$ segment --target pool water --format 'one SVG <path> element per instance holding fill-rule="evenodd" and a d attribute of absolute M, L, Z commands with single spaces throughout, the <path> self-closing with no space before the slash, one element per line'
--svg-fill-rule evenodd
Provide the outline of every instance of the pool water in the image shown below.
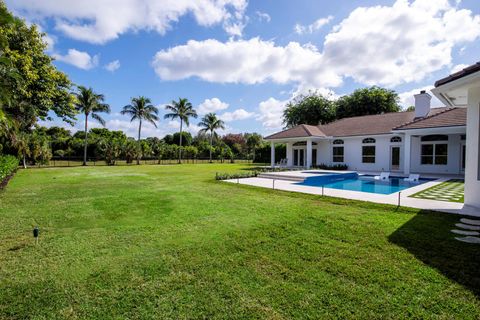
<path fill-rule="evenodd" d="M 320 174 L 317 176 L 307 178 L 299 184 L 311 186 L 323 186 L 327 188 L 355 191 L 380 194 L 391 194 L 431 181 L 431 179 L 420 179 L 419 182 L 408 182 L 404 181 L 404 178 L 398 177 L 392 177 L 387 180 L 375 180 L 374 176 L 366 175 L 359 175 L 356 173 L 344 173 L 339 174 Z"/>

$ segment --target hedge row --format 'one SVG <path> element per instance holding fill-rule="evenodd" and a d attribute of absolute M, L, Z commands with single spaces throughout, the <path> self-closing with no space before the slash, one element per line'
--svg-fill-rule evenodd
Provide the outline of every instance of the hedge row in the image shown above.
<path fill-rule="evenodd" d="M 18 160 L 15 156 L 7 155 L 3 155 L 5 156 L 0 156 L 0 188 L 5 184 L 8 179 L 16 170 L 18 166 L 19 161 Z"/>

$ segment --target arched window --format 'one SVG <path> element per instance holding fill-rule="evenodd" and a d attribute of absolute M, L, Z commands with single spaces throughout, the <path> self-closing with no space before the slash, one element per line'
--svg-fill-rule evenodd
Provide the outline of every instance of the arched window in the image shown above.
<path fill-rule="evenodd" d="M 402 138 L 398 136 L 395 136 L 391 138 L 390 141 L 391 143 L 395 143 L 402 142 Z"/>
<path fill-rule="evenodd" d="M 337 139 L 333 141 L 334 146 L 335 145 L 344 144 L 344 141 L 340 139 Z"/>
<path fill-rule="evenodd" d="M 366 138 L 362 140 L 362 143 L 367 144 L 375 143 L 377 141 L 373 138 Z"/>
<path fill-rule="evenodd" d="M 441 141 L 448 141 L 448 135 L 428 135 L 426 136 L 422 136 L 421 139 L 422 142 Z"/>

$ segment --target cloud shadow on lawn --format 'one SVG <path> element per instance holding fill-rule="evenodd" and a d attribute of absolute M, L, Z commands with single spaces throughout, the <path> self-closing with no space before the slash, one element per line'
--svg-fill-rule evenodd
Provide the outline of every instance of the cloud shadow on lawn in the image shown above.
<path fill-rule="evenodd" d="M 438 270 L 445 276 L 469 289 L 478 297 L 480 297 L 480 246 L 455 240 L 455 235 L 449 231 L 455 228 L 455 223 L 459 221 L 462 216 L 454 216 L 447 214 L 438 213 L 426 211 L 421 211 L 389 236 L 389 241 L 406 249 L 424 263 Z"/>

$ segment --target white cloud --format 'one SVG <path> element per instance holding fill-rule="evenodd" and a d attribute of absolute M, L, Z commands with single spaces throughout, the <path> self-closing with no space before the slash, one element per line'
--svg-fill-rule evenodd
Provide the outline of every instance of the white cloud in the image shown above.
<path fill-rule="evenodd" d="M 341 82 L 341 78 L 328 70 L 322 69 L 322 56 L 312 44 L 303 46 L 296 42 L 291 42 L 284 47 L 276 46 L 272 41 L 263 41 L 256 37 L 249 40 L 228 41 L 224 43 L 213 39 L 202 41 L 189 40 L 186 44 L 157 52 L 153 61 L 153 66 L 156 72 L 164 80 L 177 80 L 192 77 L 197 77 L 210 82 L 255 84 L 269 80 L 282 84 L 292 81 L 313 83 L 319 86 L 338 86 Z"/>
<path fill-rule="evenodd" d="M 223 110 L 227 109 L 230 105 L 226 103 L 217 98 L 213 98 L 211 99 L 206 99 L 198 106 L 197 111 L 199 115 L 203 115 L 209 113 L 214 113 Z"/>
<path fill-rule="evenodd" d="M 411 2 L 404 0 L 397 0 L 393 6 L 380 6 L 356 8 L 352 13 L 338 25 L 334 27 L 334 32 L 327 35 L 324 44 L 324 61 L 326 65 L 335 68 L 336 72 L 342 75 L 351 77 L 357 82 L 369 85 L 375 84 L 394 86 L 402 83 L 415 82 L 423 79 L 429 74 L 450 65 L 452 58 L 451 53 L 454 46 L 467 42 L 472 42 L 480 36 L 480 15 L 475 15 L 469 10 L 455 8 L 450 6 L 448 0 L 418 0 Z"/>
<path fill-rule="evenodd" d="M 318 88 L 331 88 L 341 85 L 344 78 L 352 78 L 355 82 L 367 85 L 379 85 L 393 87 L 402 83 L 419 82 L 432 72 L 440 70 L 451 65 L 452 49 L 467 42 L 472 42 L 480 37 L 480 15 L 474 15 L 471 11 L 450 6 L 447 0 L 418 0 L 411 2 L 404 0 L 398 0 L 391 6 L 360 7 L 354 10 L 327 35 L 321 52 L 313 44 L 301 45 L 296 42 L 291 42 L 284 46 L 279 46 L 271 41 L 264 41 L 258 38 L 243 40 L 222 42 L 211 39 L 203 41 L 190 40 L 186 44 L 159 51 L 154 57 L 153 65 L 158 76 L 166 80 L 175 80 L 196 77 L 209 82 L 254 84 L 269 81 L 282 84 L 292 82 L 300 85 Z"/>
<path fill-rule="evenodd" d="M 247 5 L 247 0 L 181 0 L 169 1 L 147 0 L 104 0 L 100 1 L 94 0 L 84 0 L 80 1 L 68 0 L 7 0 L 8 6 L 12 9 L 33 21 L 41 21 L 46 18 L 53 18 L 55 22 L 55 28 L 72 38 L 93 43 L 104 43 L 117 38 L 124 33 L 142 30 L 155 31 L 163 35 L 183 16 L 191 14 L 200 26 L 211 26 L 221 24 L 230 35 L 240 35 L 246 20 L 244 15 Z"/>
<path fill-rule="evenodd" d="M 441 101 L 436 98 L 431 91 L 434 87 L 432 86 L 426 86 L 418 88 L 415 89 L 400 93 L 399 94 L 400 101 L 399 102 L 400 104 L 404 109 L 415 105 L 415 102 L 414 95 L 420 93 L 420 91 L 424 90 L 432 96 L 431 105 L 433 108 L 438 107 L 443 107 L 444 105 Z"/>
<path fill-rule="evenodd" d="M 239 120 L 244 120 L 253 117 L 255 114 L 253 112 L 249 112 L 242 108 L 241 108 L 231 112 L 226 112 L 220 115 L 219 114 L 219 118 L 226 122 L 229 122 Z"/>
<path fill-rule="evenodd" d="M 270 22 L 271 20 L 271 18 L 269 14 L 267 13 L 262 12 L 258 11 L 256 11 L 255 14 L 257 15 L 258 19 L 258 20 L 262 22 L 263 21 Z"/>
<path fill-rule="evenodd" d="M 283 128 L 283 112 L 288 101 L 280 101 L 272 97 L 264 101 L 260 102 L 259 107 L 259 114 L 256 119 L 262 122 L 263 127 L 267 129 L 268 131 L 272 131 L 279 130 Z"/>
<path fill-rule="evenodd" d="M 328 24 L 332 21 L 334 17 L 330 15 L 330 16 L 318 19 L 313 23 L 309 25 L 305 25 L 297 24 L 294 27 L 294 31 L 298 34 L 304 34 L 308 33 L 311 34 L 320 29 L 324 26 Z"/>
<path fill-rule="evenodd" d="M 81 69 L 88 70 L 94 68 L 98 65 L 99 59 L 99 55 L 91 56 L 86 52 L 81 51 L 74 49 L 69 49 L 67 55 L 53 54 L 53 57 L 57 60 L 74 66 Z"/>
<path fill-rule="evenodd" d="M 119 69 L 121 65 L 119 60 L 114 60 L 104 66 L 105 69 L 111 72 L 114 72 Z"/>
<path fill-rule="evenodd" d="M 458 72 L 465 68 L 469 66 L 470 65 L 464 64 L 457 64 L 459 65 L 455 65 L 450 71 L 451 74 Z"/>

